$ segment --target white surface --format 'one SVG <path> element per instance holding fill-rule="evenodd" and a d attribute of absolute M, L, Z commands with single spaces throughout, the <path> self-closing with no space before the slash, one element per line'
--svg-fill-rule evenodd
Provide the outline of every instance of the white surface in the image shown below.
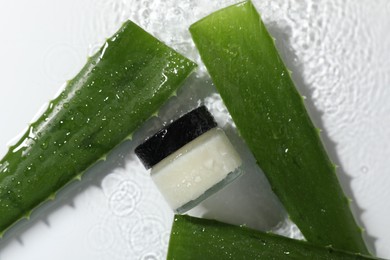
<path fill-rule="evenodd" d="M 151 172 L 151 176 L 154 182 L 167 201 L 171 208 L 175 210 L 198 198 L 209 189 L 226 178 L 229 173 L 237 169 L 242 163 L 241 159 L 230 142 L 227 137 L 221 129 L 215 128 L 198 137 L 171 154 L 152 168 Z"/>
<path fill-rule="evenodd" d="M 390 2 L 386 0 L 369 1 L 303 0 L 260 0 L 254 2 L 274 37 L 282 56 L 293 73 L 293 77 L 301 93 L 307 97 L 306 103 L 315 124 L 323 129 L 323 140 L 333 160 L 340 165 L 338 175 L 347 194 L 354 199 L 354 213 L 368 232 L 367 241 L 375 250 L 378 256 L 390 258 L 390 206 L 390 168 L 388 163 L 390 156 L 390 88 L 390 35 Z M 202 102 L 206 103 L 224 127 L 233 142 L 245 156 L 247 174 L 235 183 L 204 203 L 203 209 L 193 213 L 262 229 L 279 228 L 278 232 L 294 237 L 300 237 L 296 228 L 284 220 L 286 215 L 276 200 L 245 146 L 235 133 L 234 127 L 202 67 L 199 71 L 161 111 L 160 118 L 147 123 L 135 136 L 135 141 L 125 143 L 113 152 L 107 162 L 98 165 L 88 172 L 84 179 L 62 191 L 54 203 L 48 203 L 33 215 L 32 219 L 15 227 L 0 244 L 0 260 L 29 259 L 164 259 L 171 222 L 173 216 L 133 153 L 134 146 L 165 122 L 177 117 Z M 77 0 L 60 1 L 38 0 L 0 1 L 0 67 L 1 75 L 0 94 L 0 155 L 6 154 L 6 142 L 24 129 L 42 105 L 52 98 L 62 84 L 76 73 L 86 61 L 87 55 L 93 53 L 103 40 L 116 30 L 125 19 L 130 18 L 147 30 L 199 63 L 199 58 L 187 31 L 189 25 L 212 11 L 237 1 L 145 0 Z"/>

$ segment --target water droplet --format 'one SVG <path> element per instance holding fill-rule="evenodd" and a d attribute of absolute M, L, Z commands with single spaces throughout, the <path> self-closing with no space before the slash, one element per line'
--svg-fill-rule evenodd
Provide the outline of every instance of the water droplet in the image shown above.
<path fill-rule="evenodd" d="M 49 145 L 45 142 L 44 141 L 41 145 L 41 148 L 44 150 L 46 150 L 48 146 Z"/>
<path fill-rule="evenodd" d="M 123 190 L 119 189 L 112 194 L 110 198 L 109 203 L 111 210 L 115 215 L 120 216 L 126 216 L 131 214 L 135 211 L 137 202 L 135 197 L 130 193 L 125 190 Z"/>
<path fill-rule="evenodd" d="M 142 260 L 157 260 L 161 258 L 156 254 L 154 253 L 148 253 L 141 257 Z"/>
<path fill-rule="evenodd" d="M 144 216 L 142 220 L 138 222 L 138 224 L 134 226 L 128 234 L 127 240 L 130 242 L 130 246 L 133 251 L 138 252 L 144 252 L 148 250 L 159 248 L 161 247 L 161 236 L 167 229 L 163 221 L 155 216 Z"/>
<path fill-rule="evenodd" d="M 30 165 L 26 167 L 25 172 L 29 172 L 33 170 L 34 169 L 33 164 L 30 164 Z"/>

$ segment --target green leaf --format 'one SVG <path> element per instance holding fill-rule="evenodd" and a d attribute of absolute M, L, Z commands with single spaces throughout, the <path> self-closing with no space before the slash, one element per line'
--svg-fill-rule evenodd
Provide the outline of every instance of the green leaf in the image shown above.
<path fill-rule="evenodd" d="M 278 54 L 272 39 L 251 2 L 244 2 L 218 11 L 197 22 L 190 27 L 190 31 L 201 56 L 241 135 L 253 153 L 259 165 L 266 175 L 273 189 L 287 210 L 291 218 L 298 226 L 308 241 L 321 245 L 331 245 L 337 248 L 354 252 L 368 253 L 362 237 L 361 230 L 356 224 L 349 207 L 349 201 L 345 196 L 338 182 L 334 166 L 326 154 L 317 131 L 313 125 L 305 109 L 302 98 L 295 88 L 289 73 Z"/>
<path fill-rule="evenodd" d="M 269 234 L 257 231 L 244 227 L 240 227 L 211 220 L 201 219 L 183 215 L 176 215 L 173 224 L 169 245 L 168 260 L 207 259 L 232 259 L 236 260 L 243 259 L 253 260 L 257 259 L 266 260 L 271 259 L 322 260 L 340 260 L 377 259 L 372 257 L 335 250 L 330 247 L 323 247 L 311 244 L 307 242 L 292 239 L 272 234 Z"/>
<path fill-rule="evenodd" d="M 47 199 L 53 198 L 56 191 L 73 179 L 79 179 L 81 173 L 104 156 L 117 145 L 132 134 L 144 121 L 151 117 L 172 94 L 193 70 L 196 65 L 149 34 L 129 20 L 113 35 L 95 55 L 89 58 L 86 64 L 75 78 L 69 81 L 66 87 L 58 97 L 52 101 L 47 109 L 37 121 L 31 124 L 24 135 L 8 152 L 0 162 L 0 234 L 18 219 L 29 216 L 32 209 Z"/>

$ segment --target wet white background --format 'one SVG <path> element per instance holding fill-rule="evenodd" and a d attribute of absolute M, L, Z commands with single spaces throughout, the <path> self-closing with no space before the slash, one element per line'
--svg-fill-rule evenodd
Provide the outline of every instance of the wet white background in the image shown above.
<path fill-rule="evenodd" d="M 53 97 L 64 82 L 73 77 L 86 61 L 86 57 L 95 52 L 102 42 L 116 30 L 124 20 L 130 18 L 159 38 L 200 64 L 199 70 L 161 111 L 160 117 L 150 121 L 136 134 L 133 142 L 126 142 L 112 152 L 107 161 L 96 165 L 79 183 L 74 183 L 62 191 L 54 202 L 47 203 L 34 213 L 30 221 L 24 221 L 12 229 L 0 243 L 0 260 L 29 259 L 164 259 L 173 215 L 160 196 L 132 151 L 141 140 L 155 131 L 158 127 L 201 103 L 205 103 L 215 115 L 245 159 L 247 174 L 233 185 L 207 201 L 190 213 L 265 230 L 272 230 L 291 237 L 300 238 L 299 230 L 286 220 L 286 215 L 242 141 L 238 137 L 232 123 L 202 66 L 187 30 L 189 25 L 212 11 L 236 2 L 232 0 L 207 1 L 173 0 L 138 1 L 130 0 L 4 1 L 0 2 L 0 157 L 5 154 L 9 141 L 23 130 L 44 104 Z M 367 232 L 365 237 L 369 246 L 378 256 L 390 258 L 390 206 L 390 166 L 390 101 L 390 2 L 386 0 L 339 1 L 333 0 L 263 0 L 254 2 L 276 42 L 282 56 L 293 73 L 293 78 L 301 94 L 305 96 L 310 115 L 317 126 L 323 129 L 322 137 L 333 161 L 339 165 L 338 174 L 345 191 L 354 201 L 352 205 L 355 216 Z"/>

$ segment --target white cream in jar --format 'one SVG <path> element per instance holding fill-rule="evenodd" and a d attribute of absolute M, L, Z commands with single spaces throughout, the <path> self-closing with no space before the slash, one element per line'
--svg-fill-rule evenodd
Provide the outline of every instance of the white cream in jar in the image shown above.
<path fill-rule="evenodd" d="M 183 116 L 158 132 L 136 148 L 136 153 L 146 167 L 151 169 L 150 173 L 153 180 L 167 202 L 176 213 L 183 213 L 192 208 L 211 195 L 218 191 L 241 175 L 240 167 L 243 162 L 222 129 L 218 128 L 216 122 L 205 106 L 201 106 Z"/>

